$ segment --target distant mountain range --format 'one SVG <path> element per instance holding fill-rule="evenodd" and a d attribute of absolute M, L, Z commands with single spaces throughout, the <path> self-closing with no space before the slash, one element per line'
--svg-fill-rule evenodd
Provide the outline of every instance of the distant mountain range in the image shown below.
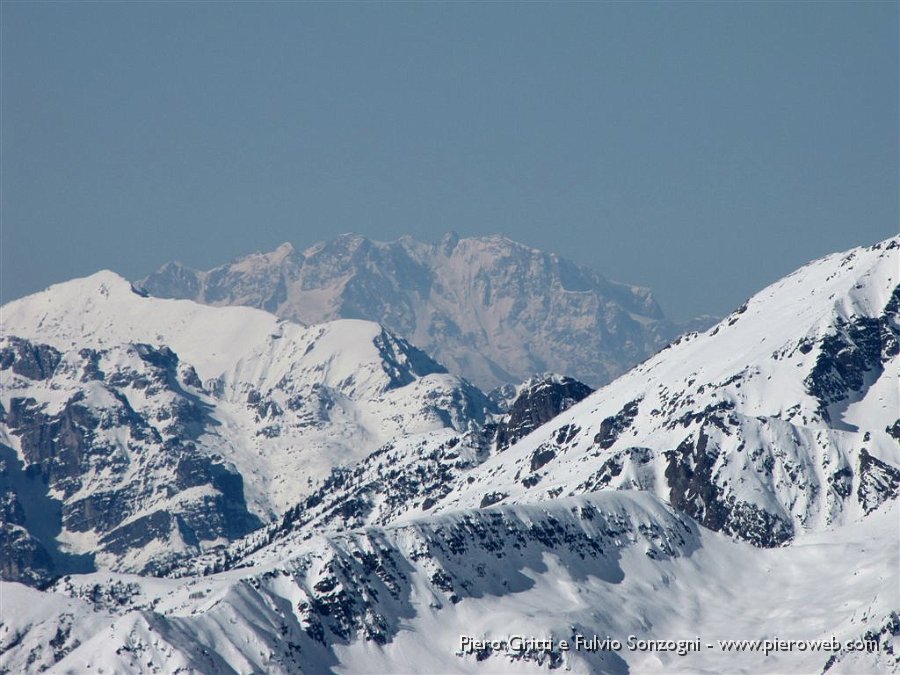
<path fill-rule="evenodd" d="M 604 384 L 653 353 L 685 330 L 707 328 L 714 320 L 706 316 L 684 325 L 666 320 L 648 289 L 613 282 L 553 254 L 533 249 L 500 236 L 461 238 L 450 232 L 438 244 L 425 244 L 406 236 L 386 244 L 354 234 L 343 235 L 300 252 L 287 243 L 272 252 L 249 255 L 208 271 L 199 271 L 171 262 L 136 284 L 156 297 L 189 299 L 212 305 L 247 305 L 309 325 L 346 317 L 375 321 L 429 353 L 450 370 L 486 390 L 505 384 L 518 383 L 537 373 L 549 371 L 571 375 L 593 386 Z"/>
<path fill-rule="evenodd" d="M 416 328 L 400 336 L 374 322 L 348 317 L 305 326 L 258 309 L 157 298 L 108 271 L 60 285 L 3 306 L 0 357 L 0 644 L 0 671 L 121 672 L 550 672 L 900 672 L 900 237 L 816 260 L 765 289 L 709 330 L 690 332 L 600 389 L 551 373 L 487 393 L 445 368 L 415 340 L 424 305 L 391 305 Z M 580 292 L 560 260 L 498 238 L 455 240 L 431 248 L 405 239 L 388 245 L 346 236 L 299 254 L 285 248 L 206 273 L 184 271 L 182 282 L 206 303 L 257 304 L 274 267 L 294 266 L 283 298 L 268 309 L 318 306 L 321 312 L 347 312 L 348 298 L 389 298 L 390 280 L 415 258 L 435 291 L 414 296 L 447 313 L 453 296 L 486 310 L 466 324 L 493 345 L 544 303 L 599 302 L 601 286 L 614 302 L 581 315 L 588 323 L 610 315 L 618 337 L 638 326 L 647 340 L 665 325 L 647 292 L 602 281 Z M 697 652 L 560 648 L 560 641 L 594 637 L 703 640 Z M 725 651 L 717 639 L 836 639 L 835 650 Z M 514 635 L 548 639 L 547 643 L 510 647 Z M 488 642 L 469 650 L 459 640 L 466 635 Z M 162 295 L 162 276 L 142 286 Z"/>

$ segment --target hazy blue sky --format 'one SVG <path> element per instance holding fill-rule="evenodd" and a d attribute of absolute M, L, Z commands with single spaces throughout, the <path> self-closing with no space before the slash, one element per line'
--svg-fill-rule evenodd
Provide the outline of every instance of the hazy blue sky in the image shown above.
<path fill-rule="evenodd" d="M 431 242 L 450 228 L 467 235 L 499 233 L 591 266 L 612 279 L 648 285 L 672 318 L 727 311 L 767 283 L 820 254 L 886 238 L 898 231 L 898 7 L 897 3 L 440 4 L 138 3 L 2 3 L 2 42 L 2 232 L 0 236 L 0 292 L 5 300 L 105 267 L 137 279 L 171 258 L 203 268 L 289 240 L 299 247 L 351 230 L 385 241 L 407 233 Z"/>

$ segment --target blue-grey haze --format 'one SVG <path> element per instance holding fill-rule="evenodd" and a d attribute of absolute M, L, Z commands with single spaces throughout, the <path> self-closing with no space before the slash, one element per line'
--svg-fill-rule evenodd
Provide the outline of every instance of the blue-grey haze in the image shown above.
<path fill-rule="evenodd" d="M 888 237 L 898 231 L 898 3 L 175 3 L 2 3 L 2 23 L 0 295 L 4 301 L 104 267 L 137 279 L 171 258 L 202 268 L 288 240 L 301 247 L 349 230 L 386 241 L 406 233 L 430 242 L 452 228 L 464 236 L 500 232 L 535 247 L 553 250 L 614 279 L 650 286 L 672 318 L 727 311 L 764 285 L 820 254 Z"/>

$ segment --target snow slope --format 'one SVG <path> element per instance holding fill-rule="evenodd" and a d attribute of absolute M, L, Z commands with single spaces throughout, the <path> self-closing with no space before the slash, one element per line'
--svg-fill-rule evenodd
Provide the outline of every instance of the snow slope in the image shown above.
<path fill-rule="evenodd" d="M 184 580 L 163 580 L 113 574 L 67 577 L 42 596 L 11 582 L 0 585 L 6 609 L 0 629 L 0 667 L 12 673 L 52 665 L 52 672 L 254 672 L 544 672 L 557 667 L 573 672 L 789 673 L 802 672 L 871 673 L 898 671 L 898 544 L 894 532 L 898 516 L 896 501 L 863 520 L 779 549 L 759 549 L 701 528 L 645 492 L 607 492 L 542 504 L 492 507 L 314 539 L 298 549 L 274 546 L 255 555 L 252 568 Z M 734 639 L 836 640 L 842 645 L 866 637 L 879 641 L 875 652 L 822 651 L 726 652 L 717 641 Z M 702 640 L 702 650 L 687 653 L 629 650 L 630 634 L 644 640 Z M 558 641 L 578 637 L 620 640 L 620 649 L 561 651 Z M 497 648 L 461 649 L 460 636 L 503 641 Z M 511 637 L 552 638 L 552 645 L 520 650 Z M 55 652 L 47 648 L 45 635 L 56 628 Z M 87 638 L 83 625 L 96 631 Z"/>

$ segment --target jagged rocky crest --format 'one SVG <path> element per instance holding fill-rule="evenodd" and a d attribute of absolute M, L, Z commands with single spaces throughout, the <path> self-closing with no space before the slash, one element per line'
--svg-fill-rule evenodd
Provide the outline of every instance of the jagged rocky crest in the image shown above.
<path fill-rule="evenodd" d="M 349 233 L 300 252 L 287 243 L 272 252 L 249 255 L 208 271 L 199 271 L 171 262 L 138 283 L 151 294 L 166 298 L 185 298 L 215 305 L 244 305 L 264 309 L 280 316 L 311 324 L 341 318 L 360 318 L 378 322 L 424 349 L 447 367 L 486 390 L 500 385 L 521 382 L 536 372 L 548 371 L 571 374 L 594 386 L 605 383 L 653 353 L 685 329 L 709 326 L 706 317 L 680 326 L 666 320 L 648 289 L 612 282 L 551 253 L 536 250 L 500 236 L 463 238 L 451 233 L 436 245 L 424 244 L 406 236 L 387 244 Z"/>
<path fill-rule="evenodd" d="M 509 409 L 507 417 L 498 424 L 496 432 L 496 446 L 498 451 L 502 451 L 555 417 L 592 393 L 593 389 L 571 377 L 556 377 L 552 375 L 528 380 L 519 390 Z"/>

